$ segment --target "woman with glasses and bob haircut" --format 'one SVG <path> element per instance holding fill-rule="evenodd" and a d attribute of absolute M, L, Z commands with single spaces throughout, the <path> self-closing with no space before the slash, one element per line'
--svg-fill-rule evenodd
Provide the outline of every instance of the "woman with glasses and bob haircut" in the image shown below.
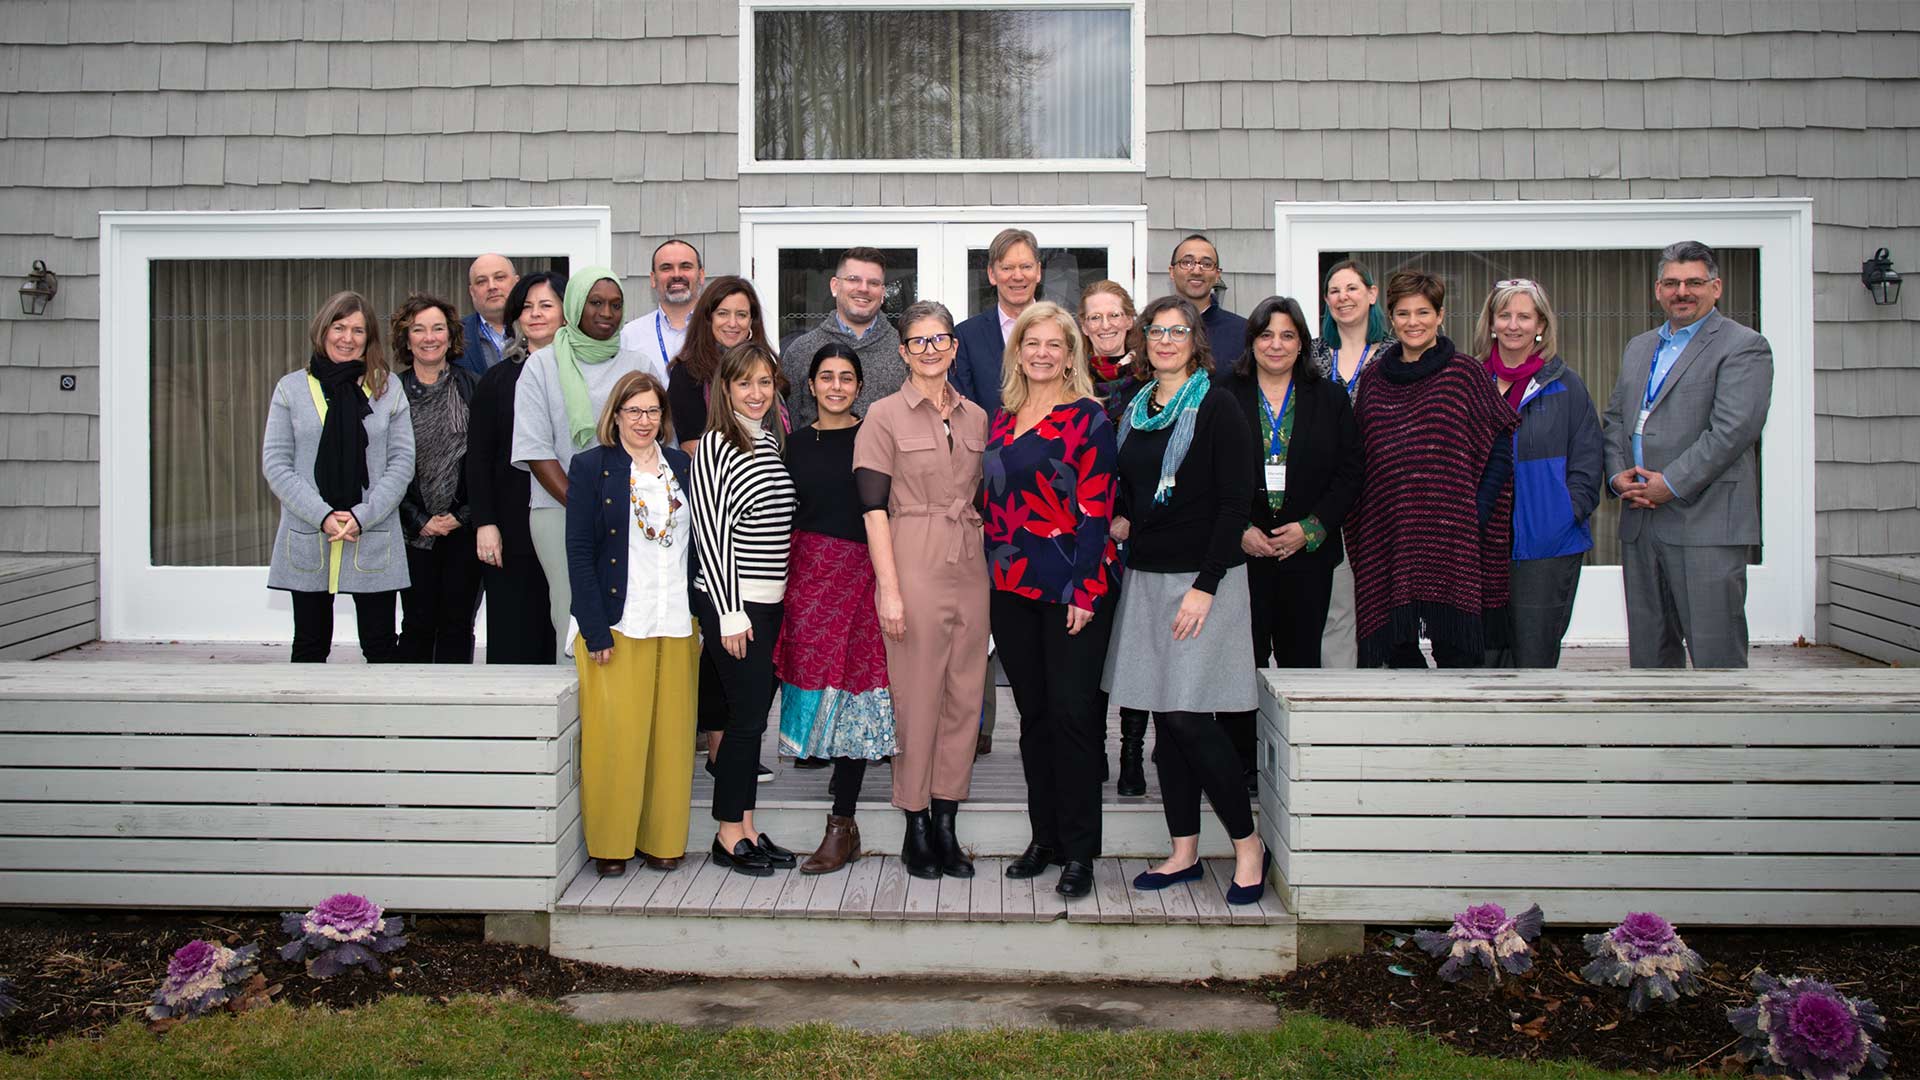
<path fill-rule="evenodd" d="M 1529 279 L 1498 281 L 1485 300 L 1476 326 L 1474 348 L 1503 397 L 1520 414 L 1521 424 L 1514 438 L 1513 534 L 1509 581 L 1510 647 L 1488 651 L 1489 667 L 1556 668 L 1562 639 L 1569 625 L 1585 553 L 1593 547 L 1589 518 L 1599 502 L 1604 471 L 1602 428 L 1586 385 L 1557 353 L 1558 319 L 1542 287 Z"/>
<path fill-rule="evenodd" d="M 694 548 L 689 495 L 691 460 L 671 442 L 672 420 L 664 389 L 650 372 L 630 372 L 613 385 L 596 426 L 597 444 L 574 455 L 569 466 L 566 543 L 575 634 L 567 644 L 580 679 L 582 813 L 588 851 L 602 876 L 620 875 L 637 853 L 652 870 L 673 870 L 684 854 L 690 808 L 695 684 L 699 643 L 690 605 L 689 572 Z"/>
<path fill-rule="evenodd" d="M 886 652 L 898 747 L 892 763 L 893 802 L 906 816 L 901 859 L 910 875 L 921 878 L 972 877 L 975 869 L 957 839 L 956 810 L 969 795 L 986 676 L 990 581 L 983 553 L 982 519 L 976 505 L 988 424 L 987 414 L 948 381 L 958 348 L 951 312 L 936 301 L 918 301 L 900 316 L 901 355 L 910 370 L 903 388 L 873 404 L 856 437 L 852 463 L 877 584 L 875 601 Z"/>
<path fill-rule="evenodd" d="M 1140 314 L 1154 382 L 1137 394 L 1122 416 L 1118 440 L 1119 491 L 1113 533 L 1132 545 L 1103 682 L 1115 705 L 1151 711 L 1156 729 L 1156 760 L 1172 850 L 1169 858 L 1133 879 L 1134 888 L 1151 891 L 1205 877 L 1198 846 L 1203 792 L 1234 843 L 1235 868 L 1227 899 L 1234 904 L 1255 903 L 1264 892 L 1266 853 L 1255 828 L 1240 758 L 1220 714 L 1251 711 L 1256 699 L 1249 591 L 1241 538 L 1249 519 L 1253 441 L 1233 395 L 1212 383 L 1213 360 L 1198 312 L 1183 298 L 1171 296 L 1152 301 Z"/>

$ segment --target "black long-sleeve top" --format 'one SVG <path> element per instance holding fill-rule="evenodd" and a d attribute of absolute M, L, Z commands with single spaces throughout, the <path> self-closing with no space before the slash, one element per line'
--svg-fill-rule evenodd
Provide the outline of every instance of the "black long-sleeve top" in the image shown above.
<path fill-rule="evenodd" d="M 1163 454 L 1175 425 L 1156 431 L 1132 430 L 1119 450 L 1119 515 L 1130 522 L 1128 568 L 1151 573 L 1196 573 L 1194 588 L 1213 594 L 1226 571 L 1246 561 L 1239 542 L 1249 522 L 1253 475 L 1246 465 L 1255 451 L 1252 436 L 1232 394 L 1216 384 L 1199 403 L 1191 445 L 1175 475 L 1175 484 L 1166 501 L 1156 505 L 1152 499 L 1160 477 Z"/>
<path fill-rule="evenodd" d="M 793 432 L 787 440 L 786 461 L 800 503 L 793 522 L 794 531 L 807 531 L 863 544 L 867 542 L 861 503 L 856 487 L 852 462 L 855 440 L 859 430 L 859 424 L 844 429 L 824 430 L 809 426 Z"/>
<path fill-rule="evenodd" d="M 531 474 L 511 465 L 511 450 L 517 382 L 524 370 L 525 347 L 513 342 L 506 362 L 494 364 L 480 380 L 469 403 L 468 449 L 465 463 L 467 492 L 475 528 L 494 524 L 501 532 L 503 550 L 512 565 L 520 565 L 515 556 L 534 558 L 529 526 Z"/>

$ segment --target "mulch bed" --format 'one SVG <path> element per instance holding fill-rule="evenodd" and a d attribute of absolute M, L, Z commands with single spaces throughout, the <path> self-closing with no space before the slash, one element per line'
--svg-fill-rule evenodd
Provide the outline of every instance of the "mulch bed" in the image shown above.
<path fill-rule="evenodd" d="M 1797 975 L 1818 977 L 1849 996 L 1873 999 L 1888 1022 L 1881 1043 L 1893 1058 L 1888 1075 L 1906 1075 L 1902 1062 L 1920 1043 L 1920 933 L 1905 931 L 1687 931 L 1682 936 L 1708 963 L 1703 994 L 1635 1016 L 1626 1007 L 1626 990 L 1589 986 L 1578 974 L 1589 959 L 1581 943 L 1582 931 L 1547 931 L 1536 946 L 1535 968 L 1524 977 L 1503 976 L 1503 986 L 1490 987 L 1482 969 L 1457 985 L 1445 983 L 1435 975 L 1442 961 L 1427 956 L 1405 931 L 1370 931 L 1363 954 L 1322 961 L 1267 985 L 1285 1006 L 1366 1027 L 1395 1026 L 1436 1037 L 1472 1054 L 1510 1058 L 1581 1059 L 1606 1068 L 1648 1071 L 1689 1070 L 1701 1076 L 1745 1071 L 1731 1052 L 1735 1034 L 1726 1019 L 1726 1008 L 1753 1003 L 1747 980 L 1755 966 L 1781 978 Z"/>
<path fill-rule="evenodd" d="M 681 978 L 555 958 L 541 949 L 483 941 L 483 921 L 477 917 L 408 919 L 409 944 L 387 957 L 387 975 L 354 970 L 322 982 L 307 976 L 302 963 L 281 961 L 277 950 L 285 940 L 277 917 L 234 913 L 44 913 L 10 912 L 0 915 L 0 976 L 12 980 L 23 1008 L 0 1022 L 0 1049 L 15 1050 L 65 1034 L 97 1034 L 126 1016 L 143 1014 L 174 950 L 197 937 L 234 947 L 259 943 L 262 975 L 281 988 L 272 999 L 302 1006 L 354 1007 L 397 993 L 444 999 L 457 994 L 515 994 L 545 1000 L 576 992 L 656 988 Z"/>

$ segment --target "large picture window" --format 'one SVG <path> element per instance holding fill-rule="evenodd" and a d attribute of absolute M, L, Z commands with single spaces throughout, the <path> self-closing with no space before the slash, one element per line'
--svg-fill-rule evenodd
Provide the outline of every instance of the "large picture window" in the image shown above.
<path fill-rule="evenodd" d="M 1130 3 L 1113 6 L 1006 8 L 965 7 L 888 10 L 749 9 L 752 80 L 743 166 L 819 163 L 1053 162 L 1063 166 L 1138 165 L 1136 13 Z"/>

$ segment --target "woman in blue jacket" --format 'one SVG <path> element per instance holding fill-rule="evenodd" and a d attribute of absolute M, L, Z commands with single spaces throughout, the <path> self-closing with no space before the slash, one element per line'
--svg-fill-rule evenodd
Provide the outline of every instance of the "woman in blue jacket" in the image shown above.
<path fill-rule="evenodd" d="M 1501 393 L 1522 417 L 1514 437 L 1513 547 L 1510 582 L 1511 647 L 1488 653 L 1487 666 L 1556 668 L 1562 639 L 1569 624 L 1585 553 L 1593 547 L 1589 518 L 1598 504 L 1603 473 L 1601 427 L 1587 387 L 1557 354 L 1557 318 L 1541 285 L 1521 278 L 1498 282 L 1484 304 L 1476 327 L 1475 348 Z"/>
<path fill-rule="evenodd" d="M 597 423 L 598 444 L 575 455 L 569 465 L 566 539 L 574 632 L 567 636 L 580 681 L 582 811 L 588 852 L 603 877 L 622 874 L 636 853 L 654 870 L 672 870 L 684 855 L 689 816 L 699 640 L 690 606 L 693 537 L 688 497 L 690 458 L 675 446 L 665 388 L 649 373 L 632 371 L 615 383 Z"/>

